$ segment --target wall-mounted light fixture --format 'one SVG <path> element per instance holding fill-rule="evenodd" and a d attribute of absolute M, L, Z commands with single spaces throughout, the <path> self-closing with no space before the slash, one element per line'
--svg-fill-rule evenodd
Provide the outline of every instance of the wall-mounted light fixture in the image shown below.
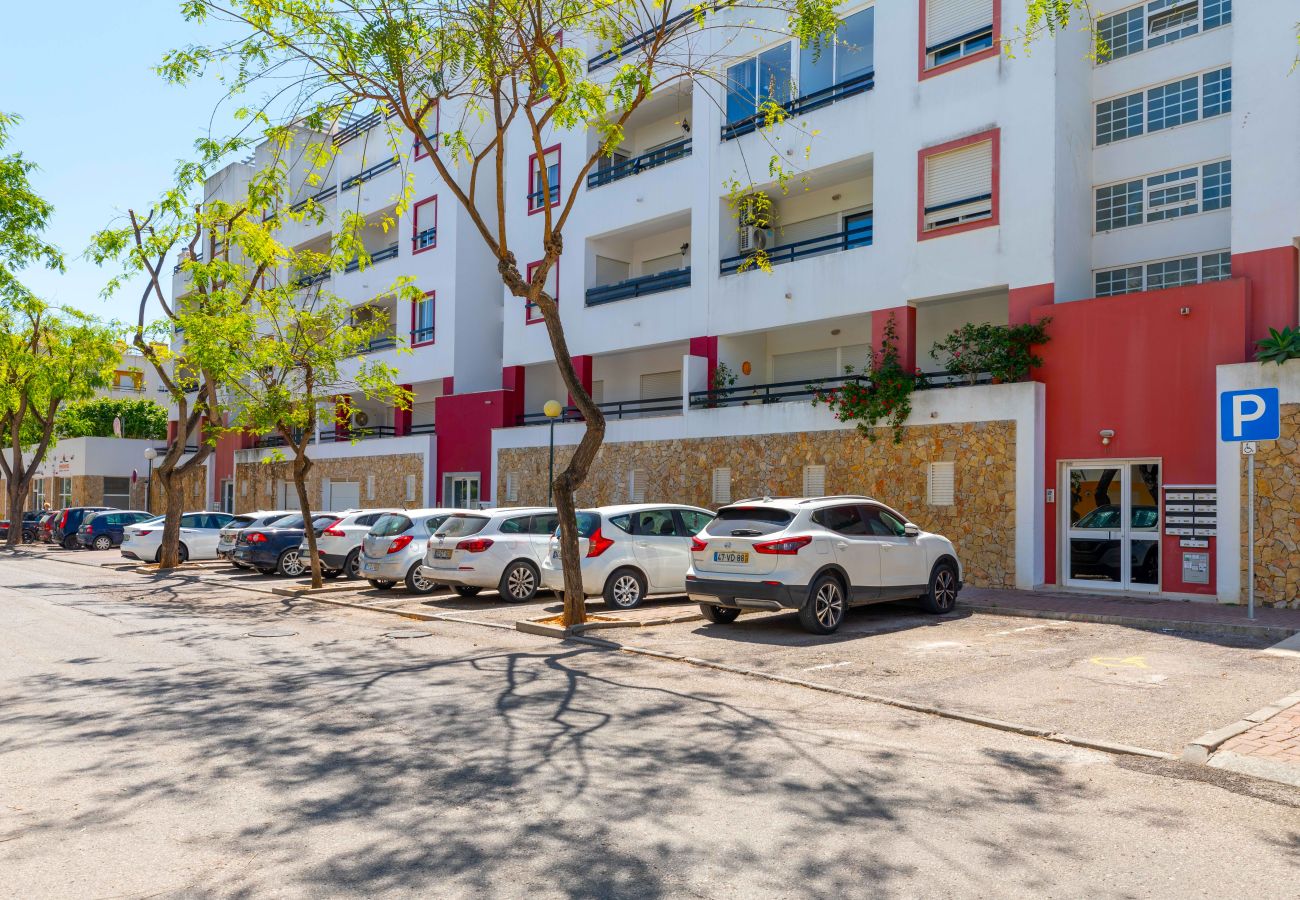
<path fill-rule="evenodd" d="M 1102 429 L 1099 433 L 1101 440 L 1102 446 L 1108 446 L 1115 436 L 1115 431 L 1112 429 Z"/>

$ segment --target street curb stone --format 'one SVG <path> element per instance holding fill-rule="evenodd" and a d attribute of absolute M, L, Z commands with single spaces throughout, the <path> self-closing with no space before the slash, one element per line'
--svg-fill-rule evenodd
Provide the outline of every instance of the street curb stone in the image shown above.
<path fill-rule="evenodd" d="M 1267 706 L 1253 712 L 1234 723 L 1206 733 L 1185 746 L 1181 756 L 1182 761 L 1194 764 L 1214 766 L 1220 754 L 1216 753 L 1219 747 L 1232 738 L 1247 731 L 1290 707 L 1300 703 L 1300 690 L 1273 702 Z M 1239 760 L 1244 759 L 1241 755 L 1226 751 L 1221 755 L 1234 757 Z M 1233 770 L 1249 774 L 1255 774 L 1238 768 Z M 1230 766 L 1217 766 L 1230 769 Z M 1286 781 L 1283 783 L 1300 783 Z"/>

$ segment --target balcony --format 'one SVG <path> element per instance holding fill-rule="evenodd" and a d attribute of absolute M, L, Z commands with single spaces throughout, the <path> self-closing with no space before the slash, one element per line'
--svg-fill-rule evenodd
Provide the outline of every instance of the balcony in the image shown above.
<path fill-rule="evenodd" d="M 676 414 L 682 412 L 682 397 L 678 396 L 597 403 L 597 406 L 607 419 L 620 420 L 626 418 L 637 418 L 649 415 Z M 517 425 L 528 425 L 545 424 L 552 420 L 542 412 L 523 414 L 517 417 Z M 577 407 L 565 406 L 557 422 L 574 422 L 584 420 Z"/>
<path fill-rule="evenodd" d="M 410 333 L 410 341 L 411 345 L 424 344 L 429 343 L 434 341 L 435 333 L 435 327 L 431 325 L 427 327 L 412 329 Z"/>
<path fill-rule="evenodd" d="M 585 297 L 585 305 L 589 307 L 690 286 L 691 282 L 691 266 L 682 268 L 670 269 L 653 274 L 645 275 L 587 289 Z"/>
<path fill-rule="evenodd" d="M 370 259 L 370 265 L 373 266 L 385 261 L 397 258 L 399 254 L 399 244 L 395 242 L 386 247 L 372 252 L 368 251 Z M 361 267 L 361 263 L 360 259 L 354 259 L 345 264 L 344 273 L 350 273 L 358 271 Z"/>
<path fill-rule="evenodd" d="M 843 230 L 826 235 L 765 248 L 768 262 L 772 265 L 778 265 L 817 255 L 854 249 L 871 245 L 873 236 L 872 214 L 868 213 L 854 218 L 851 222 L 846 219 L 846 225 Z M 760 250 L 756 249 L 723 259 L 720 264 L 720 274 L 724 276 L 735 274 L 748 264 L 752 268 Z"/>
<path fill-rule="evenodd" d="M 848 374 L 831 377 L 804 379 L 689 392 L 690 409 L 706 409 L 733 406 L 759 405 L 783 402 L 807 402 L 817 396 L 832 393 L 850 383 L 870 387 L 870 378 L 861 374 Z M 941 372 L 931 372 L 918 375 L 915 390 L 921 390 L 977 384 L 992 384 L 992 376 L 986 372 L 966 378 Z"/>
<path fill-rule="evenodd" d="M 694 24 L 695 11 L 693 8 L 671 17 L 661 24 L 656 24 L 630 37 L 626 41 L 590 58 L 588 62 L 588 73 L 597 70 L 641 49 L 657 38 L 661 33 L 670 37 L 689 28 Z M 661 14 L 656 7 L 653 12 L 648 14 L 652 20 L 657 20 Z"/>
<path fill-rule="evenodd" d="M 874 88 L 874 69 L 855 76 L 832 86 L 804 95 L 780 105 L 788 116 L 798 116 L 866 92 Z M 751 115 L 725 124 L 721 127 L 721 141 L 728 141 L 756 131 L 767 120 L 767 111 L 760 110 Z"/>
<path fill-rule="evenodd" d="M 292 285 L 297 288 L 304 288 L 313 286 L 324 282 L 328 280 L 332 277 L 332 271 L 327 268 L 313 274 L 301 274 L 292 281 Z"/>
<path fill-rule="evenodd" d="M 339 188 L 340 192 L 349 190 L 356 187 L 393 169 L 398 167 L 400 161 L 398 157 L 393 157 L 382 162 L 371 166 L 357 174 L 343 180 Z"/>
<path fill-rule="evenodd" d="M 601 167 L 589 173 L 587 179 L 587 188 L 591 189 L 623 179 L 691 155 L 692 143 L 690 137 L 649 151 L 630 159 L 616 155 L 612 157 L 601 157 Z"/>

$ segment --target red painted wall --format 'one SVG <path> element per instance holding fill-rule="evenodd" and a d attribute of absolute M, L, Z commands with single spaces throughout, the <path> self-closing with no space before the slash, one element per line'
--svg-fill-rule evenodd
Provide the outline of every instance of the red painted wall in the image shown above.
<path fill-rule="evenodd" d="M 491 430 L 514 423 L 506 420 L 514 405 L 513 391 L 495 390 L 476 393 L 443 396 L 435 399 L 435 416 L 437 435 L 436 485 L 433 495 L 439 505 L 443 502 L 443 475 L 455 472 L 478 472 L 480 476 L 480 499 L 488 500 L 494 497 L 491 481 Z"/>
<path fill-rule="evenodd" d="M 1040 307 L 1031 311 L 1035 321 L 1049 315 L 1051 341 L 1039 351 L 1045 363 L 1034 376 L 1047 384 L 1045 486 L 1057 489 L 1058 503 L 1045 505 L 1045 574 L 1047 583 L 1058 583 L 1058 534 L 1061 512 L 1059 461 L 1064 460 L 1095 460 L 1154 457 L 1162 460 L 1162 484 L 1215 484 L 1215 366 L 1244 361 L 1251 283 L 1237 278 L 1228 281 Z M 1181 554 L 1177 537 L 1162 537 L 1162 591 L 1214 594 L 1214 572 L 1207 586 L 1184 585 L 1181 580 Z M 1098 433 L 1111 428 L 1116 434 L 1109 446 L 1103 446 Z"/>
<path fill-rule="evenodd" d="M 228 432 L 219 436 L 210 459 L 214 474 L 212 481 L 213 496 L 209 499 L 214 502 L 219 502 L 221 498 L 221 484 L 223 480 L 234 478 L 234 455 L 236 450 L 248 447 L 249 441 L 241 432 Z"/>
<path fill-rule="evenodd" d="M 1010 325 L 1026 324 L 1031 321 L 1034 310 L 1054 303 L 1055 284 L 1050 283 L 1010 289 L 1008 296 L 1008 320 Z"/>
<path fill-rule="evenodd" d="M 1249 329 L 1247 336 L 1246 359 L 1253 359 L 1255 341 L 1268 335 L 1270 327 L 1280 329 L 1286 326 L 1295 327 L 1300 319 L 1300 256 L 1293 246 L 1232 255 L 1231 263 L 1234 277 L 1243 277 L 1249 281 L 1251 286 Z"/>
<path fill-rule="evenodd" d="M 871 312 L 872 344 L 873 352 L 879 352 L 884 344 L 886 328 L 892 316 L 896 333 L 900 364 L 904 370 L 912 370 L 916 368 L 916 308 L 909 306 L 878 310 Z"/>

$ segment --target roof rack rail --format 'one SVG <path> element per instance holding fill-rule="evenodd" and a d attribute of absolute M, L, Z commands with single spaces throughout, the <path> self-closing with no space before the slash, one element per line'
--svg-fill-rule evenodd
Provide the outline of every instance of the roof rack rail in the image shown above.
<path fill-rule="evenodd" d="M 875 499 L 866 495 L 856 494 L 839 494 L 835 495 L 828 495 L 824 496 L 803 498 L 799 503 L 807 503 L 838 499 L 853 499 L 872 500 Z"/>

